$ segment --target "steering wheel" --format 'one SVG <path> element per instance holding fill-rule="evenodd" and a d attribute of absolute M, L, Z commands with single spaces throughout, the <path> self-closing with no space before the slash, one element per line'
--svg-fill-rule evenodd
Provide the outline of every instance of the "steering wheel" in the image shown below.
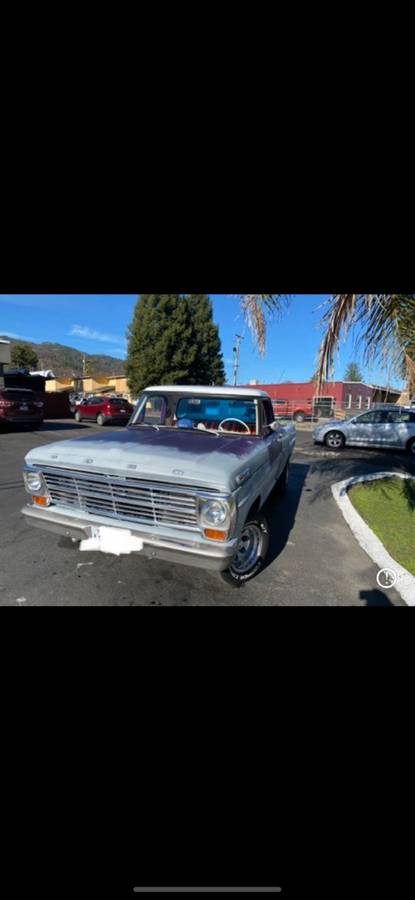
<path fill-rule="evenodd" d="M 236 422 L 240 424 L 245 428 L 247 433 L 251 434 L 249 427 L 246 423 L 241 420 L 234 418 L 229 418 L 222 420 L 223 421 L 219 424 L 218 429 L 220 432 L 225 432 L 228 430 L 221 427 L 227 422 Z"/>

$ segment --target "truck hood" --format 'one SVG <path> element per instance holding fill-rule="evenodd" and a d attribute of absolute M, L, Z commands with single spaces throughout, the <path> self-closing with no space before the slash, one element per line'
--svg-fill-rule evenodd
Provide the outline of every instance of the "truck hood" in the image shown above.
<path fill-rule="evenodd" d="M 262 440 L 249 436 L 217 436 L 199 431 L 195 433 L 179 430 L 160 430 L 132 427 L 116 433 L 101 433 L 54 443 L 33 449 L 26 457 L 26 462 L 31 465 L 71 468 L 101 473 L 142 478 L 152 480 L 232 491 L 237 487 L 236 477 L 251 463 L 252 471 L 262 463 Z M 254 459 L 258 457 L 256 466 Z"/>

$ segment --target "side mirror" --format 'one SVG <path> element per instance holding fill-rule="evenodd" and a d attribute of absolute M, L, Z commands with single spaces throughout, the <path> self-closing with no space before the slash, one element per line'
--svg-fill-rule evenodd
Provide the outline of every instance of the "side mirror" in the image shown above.
<path fill-rule="evenodd" d="M 280 430 L 281 426 L 279 422 L 280 421 L 274 421 L 269 426 L 273 432 L 277 432 Z"/>
<path fill-rule="evenodd" d="M 350 424 L 355 425 L 356 425 L 356 418 L 354 418 L 352 419 Z"/>

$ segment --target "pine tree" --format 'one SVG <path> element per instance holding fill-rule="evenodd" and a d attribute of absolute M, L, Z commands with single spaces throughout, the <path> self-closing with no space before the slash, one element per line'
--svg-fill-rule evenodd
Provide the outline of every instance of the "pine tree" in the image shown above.
<path fill-rule="evenodd" d="M 354 362 L 350 362 L 347 367 L 344 378 L 344 381 L 349 382 L 363 382 L 363 376 L 359 367 L 358 364 Z"/>
<path fill-rule="evenodd" d="M 38 364 L 38 356 L 29 343 L 15 343 L 11 349 L 11 364 L 17 368 L 33 370 L 37 368 Z"/>
<path fill-rule="evenodd" d="M 193 373 L 195 379 L 194 383 L 202 385 L 223 385 L 225 381 L 225 372 L 221 350 L 221 343 L 218 326 L 214 323 L 211 299 L 205 294 L 187 296 L 187 298 L 193 317 L 195 336 L 198 346 L 198 351 L 196 361 L 196 367 Z"/>
<path fill-rule="evenodd" d="M 126 370 L 131 391 L 136 396 L 147 386 L 153 384 L 198 384 L 223 383 L 224 373 L 218 330 L 213 322 L 211 302 L 206 295 L 187 297 L 179 295 L 143 294 L 138 300 L 128 334 L 129 342 Z"/>

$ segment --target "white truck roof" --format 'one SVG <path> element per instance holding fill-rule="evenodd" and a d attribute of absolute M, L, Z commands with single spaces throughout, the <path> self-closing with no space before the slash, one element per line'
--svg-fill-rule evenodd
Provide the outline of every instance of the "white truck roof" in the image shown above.
<path fill-rule="evenodd" d="M 175 393 L 195 395 L 212 396 L 218 396 L 237 397 L 265 398 L 269 399 L 269 395 L 264 391 L 249 387 L 247 388 L 241 388 L 229 386 L 194 386 L 172 385 L 150 386 L 145 389 L 145 392 Z"/>

